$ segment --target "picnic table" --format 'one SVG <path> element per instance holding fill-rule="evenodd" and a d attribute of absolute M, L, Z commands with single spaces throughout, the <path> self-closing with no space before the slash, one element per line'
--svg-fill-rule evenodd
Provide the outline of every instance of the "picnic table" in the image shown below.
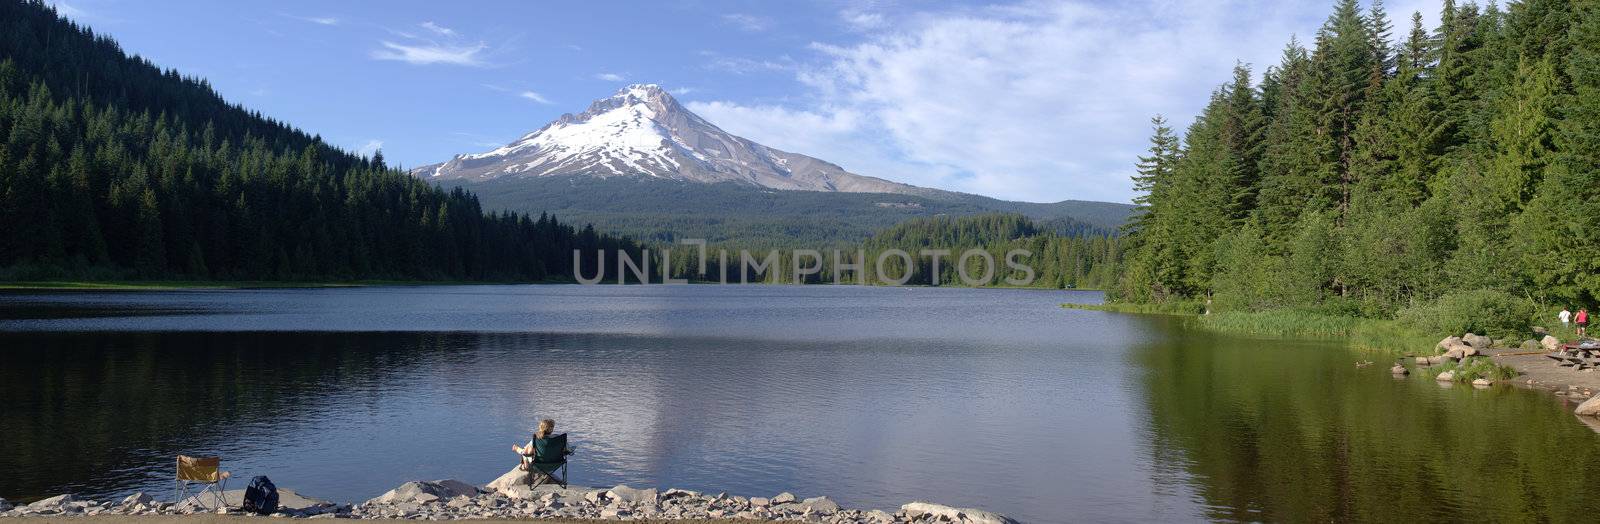
<path fill-rule="evenodd" d="M 1600 342 L 1592 339 L 1587 339 L 1576 342 L 1563 344 L 1557 351 L 1545 354 L 1546 357 L 1556 361 L 1558 366 L 1573 366 L 1578 370 L 1600 367 Z"/>

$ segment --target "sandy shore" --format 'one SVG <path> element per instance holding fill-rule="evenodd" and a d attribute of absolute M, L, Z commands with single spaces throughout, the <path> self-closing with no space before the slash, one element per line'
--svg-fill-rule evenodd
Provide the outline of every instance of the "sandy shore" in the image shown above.
<path fill-rule="evenodd" d="M 1512 381 L 1515 385 L 1547 390 L 1572 402 L 1573 407 L 1600 391 L 1600 372 L 1593 368 L 1585 370 L 1578 370 L 1570 366 L 1560 366 L 1545 356 L 1543 351 L 1534 353 L 1518 350 L 1491 350 L 1487 353 L 1495 362 L 1515 368 L 1521 375 Z"/>

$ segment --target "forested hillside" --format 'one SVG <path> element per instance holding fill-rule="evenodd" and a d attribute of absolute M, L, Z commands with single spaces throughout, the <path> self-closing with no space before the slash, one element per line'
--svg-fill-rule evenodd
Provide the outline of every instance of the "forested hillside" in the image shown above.
<path fill-rule="evenodd" d="M 481 182 L 445 181 L 446 187 L 462 187 L 479 196 L 487 209 L 534 212 L 546 211 L 594 225 L 598 229 L 648 241 L 671 241 L 685 237 L 755 248 L 833 248 L 858 243 L 872 236 L 876 231 L 910 219 L 947 215 L 976 215 L 1000 212 L 1024 214 L 1063 236 L 1112 233 L 1125 222 L 1132 205 L 1102 202 L 1068 201 L 1053 203 L 1010 202 L 975 195 L 929 190 L 927 195 L 778 190 L 737 183 L 702 183 L 643 176 L 599 176 L 571 175 L 544 177 L 504 177 Z"/>
<path fill-rule="evenodd" d="M 572 249 L 633 249 L 631 243 L 564 224 L 551 217 L 483 212 L 477 198 L 461 190 L 443 191 L 386 166 L 380 153 L 369 159 L 343 152 L 310 135 L 223 100 L 204 80 L 185 77 L 124 53 L 115 42 L 57 16 L 53 9 L 38 0 L 0 0 L 0 225 L 0 279 L 88 278 L 287 279 L 536 279 L 570 275 Z"/>
<path fill-rule="evenodd" d="M 1443 3 L 1440 26 L 1427 29 L 1415 13 L 1396 30 L 1380 2 L 1363 9 L 1355 0 L 1341 0 L 1311 42 L 1291 41 L 1260 83 L 1253 85 L 1250 65 L 1237 66 L 1233 79 L 1215 90 L 1206 109 L 1181 136 L 1157 116 L 1149 154 L 1139 159 L 1140 215 L 1131 227 L 1129 261 L 1116 295 L 1123 300 L 1146 303 L 1209 299 L 1213 310 L 1244 311 L 1291 308 L 1374 317 L 1424 318 L 1466 303 L 1513 316 L 1531 315 L 1538 305 L 1595 306 L 1600 296 L 1600 1 L 1528 0 L 1505 6 Z"/>
<path fill-rule="evenodd" d="M 663 244 L 655 247 L 669 248 L 671 273 L 674 278 L 703 281 L 741 282 L 795 283 L 796 267 L 802 268 L 801 282 L 816 283 L 970 286 L 955 266 L 969 250 L 978 250 L 964 260 L 967 276 L 985 286 L 1016 286 L 1061 289 L 1068 288 L 1103 288 L 1116 282 L 1122 249 L 1120 237 L 1107 234 L 1062 235 L 1018 214 L 993 213 L 973 216 L 914 218 L 877 232 L 862 242 L 815 248 L 777 248 L 713 243 L 706 248 L 707 272 L 701 273 L 697 246 Z M 1017 255 L 1009 265 L 1006 256 L 1017 249 L 1028 253 Z M 776 254 L 770 267 L 762 269 L 769 252 Z M 937 256 L 923 251 L 943 251 Z"/>

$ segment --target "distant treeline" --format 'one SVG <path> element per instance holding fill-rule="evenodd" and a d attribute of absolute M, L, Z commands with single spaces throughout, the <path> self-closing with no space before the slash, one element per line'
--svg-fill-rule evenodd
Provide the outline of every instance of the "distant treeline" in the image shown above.
<path fill-rule="evenodd" d="M 651 281 L 660 282 L 664 261 L 672 277 L 693 281 L 726 282 L 882 284 L 967 286 L 972 285 L 1059 288 L 1101 288 L 1116 282 L 1122 245 L 1117 236 L 1098 234 L 1064 236 L 1043 228 L 1022 215 L 994 213 L 985 215 L 912 219 L 882 230 L 860 244 L 810 248 L 774 248 L 712 243 L 706 247 L 706 270 L 702 274 L 699 246 L 661 242 L 654 245 L 649 274 L 658 276 Z M 671 250 L 667 259 L 661 257 L 663 248 Z M 614 268 L 618 262 L 609 258 L 606 263 Z M 634 275 L 631 266 L 621 274 Z"/>
<path fill-rule="evenodd" d="M 1213 310 L 1313 309 L 1384 318 L 1410 309 L 1416 319 L 1439 318 L 1456 307 L 1508 317 L 1524 326 L 1536 304 L 1595 305 L 1600 297 L 1600 1 L 1526 0 L 1506 6 L 1444 3 L 1439 27 L 1429 31 L 1416 13 L 1396 37 L 1381 2 L 1362 10 L 1355 0 L 1340 0 L 1308 48 L 1292 40 L 1259 85 L 1252 85 L 1250 68 L 1240 64 L 1181 138 L 1158 116 L 1150 150 L 1139 163 L 1140 214 L 1131 228 L 1129 261 L 1116 295 L 1127 301 L 1154 302 L 1210 299 Z"/>
<path fill-rule="evenodd" d="M 0 0 L 0 225 L 0 279 L 88 278 L 92 279 L 165 278 L 279 280 L 314 279 L 476 279 L 535 280 L 570 277 L 573 250 L 636 250 L 634 243 L 559 222 L 554 217 L 484 212 L 475 196 L 460 190 L 446 192 L 386 166 L 380 152 L 368 160 L 331 147 L 320 139 L 222 100 L 204 80 L 185 77 L 124 53 L 115 42 L 57 16 L 54 10 L 39 0 Z"/>

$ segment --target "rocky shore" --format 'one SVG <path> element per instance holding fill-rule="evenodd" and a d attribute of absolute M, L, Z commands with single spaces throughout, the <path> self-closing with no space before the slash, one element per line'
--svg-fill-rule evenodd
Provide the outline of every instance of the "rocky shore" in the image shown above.
<path fill-rule="evenodd" d="M 542 486 L 535 490 L 527 487 L 526 473 L 514 469 L 484 487 L 455 480 L 409 481 L 379 496 L 357 504 L 343 504 L 307 497 L 287 489 L 280 489 L 280 509 L 272 516 L 298 518 L 449 520 L 509 518 L 635 520 L 754 520 L 857 524 L 928 523 L 975 524 L 1016 524 L 1012 519 L 986 511 L 921 502 L 906 503 L 896 511 L 845 509 L 827 497 L 802 498 L 786 492 L 770 497 L 730 496 L 724 493 L 710 494 L 678 489 L 637 489 L 622 485 L 610 488 Z M 0 517 L 74 516 L 79 515 L 171 515 L 237 513 L 243 490 L 230 490 L 224 494 L 228 509 L 219 510 L 192 500 L 176 503 L 157 500 L 140 492 L 116 502 L 81 500 L 69 495 L 61 495 L 18 506 L 0 499 Z"/>

